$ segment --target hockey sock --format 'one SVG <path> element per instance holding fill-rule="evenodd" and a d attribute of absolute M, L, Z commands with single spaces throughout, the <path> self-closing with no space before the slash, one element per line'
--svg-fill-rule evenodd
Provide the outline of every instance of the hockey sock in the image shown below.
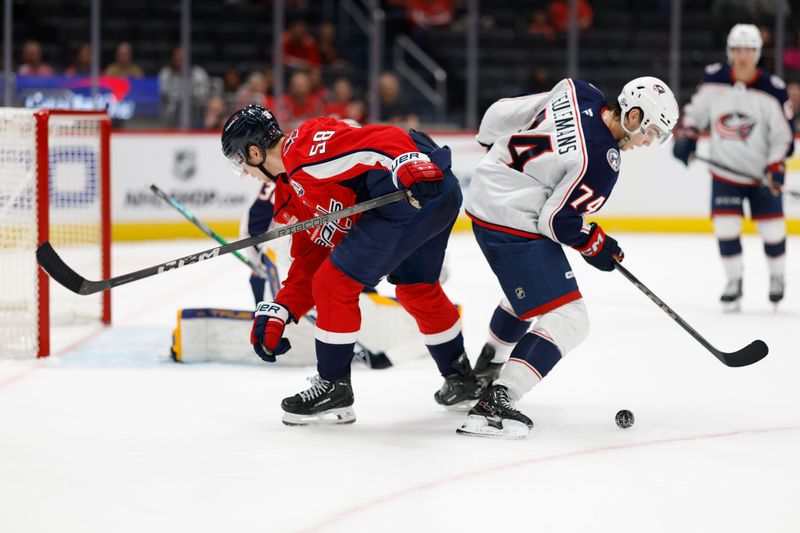
<path fill-rule="evenodd" d="M 448 298 L 438 282 L 431 284 L 402 284 L 396 286 L 396 297 L 398 301 L 415 319 L 424 341 L 442 376 L 447 376 L 454 372 L 452 362 L 464 352 L 463 339 L 460 318 L 457 308 Z"/>
<path fill-rule="evenodd" d="M 770 245 L 765 244 L 765 250 L 767 257 L 767 264 L 770 275 L 777 276 L 783 276 L 785 271 L 785 240 L 781 245 Z M 774 255 L 769 252 L 775 251 L 780 246 L 781 252 Z M 772 250 L 768 249 L 774 246 Z"/>
<path fill-rule="evenodd" d="M 561 359 L 561 353 L 553 343 L 534 333 L 527 333 L 516 345 L 507 364 L 503 368 L 495 384 L 500 384 L 509 388 L 515 400 L 519 399 L 545 377 Z"/>
<path fill-rule="evenodd" d="M 351 362 L 353 355 L 354 343 L 342 344 L 332 344 L 323 342 L 318 339 L 316 341 L 317 363 L 317 371 L 322 378 L 331 381 L 350 375 Z"/>
<path fill-rule="evenodd" d="M 523 337 L 530 327 L 532 321 L 525 321 L 517 318 L 506 299 L 504 298 L 496 308 L 491 319 L 489 329 L 489 338 L 487 343 L 495 349 L 495 354 L 492 363 L 503 363 L 507 361 L 516 343 Z"/>
<path fill-rule="evenodd" d="M 742 248 L 741 241 L 737 236 L 737 238 L 724 240 L 720 239 L 718 242 L 724 270 L 728 279 L 733 280 L 741 279 L 743 274 Z"/>

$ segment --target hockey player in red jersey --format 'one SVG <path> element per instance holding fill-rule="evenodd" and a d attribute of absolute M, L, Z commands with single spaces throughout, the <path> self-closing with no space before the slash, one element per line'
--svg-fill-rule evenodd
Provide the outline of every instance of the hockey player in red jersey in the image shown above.
<path fill-rule="evenodd" d="M 292 425 L 315 423 L 349 423 L 355 421 L 350 371 L 353 346 L 361 321 L 358 299 L 363 286 L 375 286 L 385 275 L 396 287 L 396 298 L 414 318 L 445 382 L 433 397 L 448 408 L 477 398 L 481 390 L 464 352 L 459 313 L 443 291 L 438 281 L 450 232 L 458 214 L 462 199 L 457 181 L 451 170 L 450 149 L 437 146 L 426 134 L 387 126 L 354 127 L 326 116 L 309 120 L 285 136 L 270 110 L 254 104 L 233 114 L 222 129 L 222 149 L 240 172 L 276 183 L 274 218 L 277 223 L 290 224 L 406 188 L 421 206 L 420 210 L 405 202 L 397 202 L 293 235 L 291 251 L 293 262 L 276 300 L 258 304 L 251 339 L 256 353 L 267 362 L 291 348 L 283 335 L 284 328 L 304 315 L 313 305 L 317 307 L 316 344 L 318 375 L 310 379 L 312 387 L 282 401 L 285 424 Z"/>

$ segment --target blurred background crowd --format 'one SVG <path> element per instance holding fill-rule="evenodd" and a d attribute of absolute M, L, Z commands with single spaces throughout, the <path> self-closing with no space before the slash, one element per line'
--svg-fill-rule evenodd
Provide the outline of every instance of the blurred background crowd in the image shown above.
<path fill-rule="evenodd" d="M 381 121 L 414 128 L 418 125 L 459 128 L 475 126 L 468 115 L 469 39 L 475 37 L 477 78 L 474 96 L 479 116 L 494 99 L 547 90 L 568 73 L 595 83 L 611 99 L 631 76 L 654 75 L 670 81 L 670 55 L 675 50 L 670 26 L 674 0 L 576 0 L 576 29 L 570 32 L 570 0 L 283 0 L 281 32 L 276 36 L 274 0 L 7 0 L 13 4 L 12 48 L 5 71 L 13 73 L 11 105 L 23 105 L 35 84 L 19 89 L 23 77 L 86 77 L 92 74 L 93 50 L 90 37 L 91 3 L 98 1 L 101 14 L 97 56 L 98 76 L 157 80 L 158 112 L 114 121 L 118 128 L 183 128 L 180 109 L 187 93 L 182 84 L 186 64 L 190 87 L 189 128 L 218 129 L 233 110 L 254 102 L 275 109 L 288 129 L 311 117 L 323 114 L 362 122 Z M 800 13 L 784 0 L 682 0 L 680 10 L 678 85 L 675 91 L 682 103 L 689 97 L 706 64 L 725 60 L 725 34 L 735 22 L 752 22 L 760 26 L 764 42 L 762 66 L 784 76 L 796 111 L 800 109 Z M 181 13 L 188 5 L 190 13 L 189 59 L 181 43 Z M 376 22 L 380 24 L 379 57 L 370 56 Z M 569 67 L 568 47 L 577 45 L 577 63 Z M 776 43 L 776 11 L 781 8 L 780 42 Z M 276 74 L 280 76 L 280 94 L 276 94 Z M 110 83 L 100 79 L 101 91 Z"/>

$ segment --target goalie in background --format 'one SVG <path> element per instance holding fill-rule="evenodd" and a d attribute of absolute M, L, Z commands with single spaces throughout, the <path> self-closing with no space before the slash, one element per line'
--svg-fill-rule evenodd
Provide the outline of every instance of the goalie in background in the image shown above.
<path fill-rule="evenodd" d="M 178 323 L 173 335 L 172 358 L 178 363 L 205 363 L 214 362 L 255 365 L 263 363 L 253 352 L 249 339 L 253 318 L 253 311 L 209 308 L 179 310 Z M 358 302 L 365 316 L 353 351 L 353 362 L 374 369 L 382 369 L 427 355 L 427 351 L 415 322 L 394 298 L 379 295 L 374 289 L 363 291 Z M 287 273 L 290 262 L 288 239 L 276 239 L 262 249 L 254 246 L 246 250 L 251 263 L 263 265 L 267 277 L 251 272 L 249 280 L 256 304 L 264 300 L 265 290 L 270 298 L 275 298 L 281 287 L 281 273 Z M 287 337 L 294 348 L 276 361 L 280 364 L 291 366 L 308 366 L 316 364 L 314 336 L 315 314 L 313 310 L 295 327 L 287 330 Z M 274 210 L 274 183 L 265 183 L 251 206 L 242 218 L 240 226 L 240 239 L 261 234 L 271 229 Z"/>

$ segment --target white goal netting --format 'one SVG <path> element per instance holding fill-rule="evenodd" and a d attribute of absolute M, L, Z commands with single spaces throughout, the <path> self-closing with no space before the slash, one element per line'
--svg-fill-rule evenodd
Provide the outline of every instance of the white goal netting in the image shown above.
<path fill-rule="evenodd" d="M 64 114 L 5 108 L 0 110 L 0 358 L 22 358 L 47 355 L 50 338 L 50 325 L 101 320 L 108 317 L 108 298 L 101 295 L 79 296 L 51 281 L 47 287 L 47 279 L 39 273 L 34 252 L 39 243 L 48 239 L 67 263 L 87 278 L 96 279 L 103 277 L 104 256 L 108 255 L 107 242 L 102 235 L 108 231 L 107 209 L 103 209 L 103 193 L 106 185 L 102 170 L 108 144 L 102 141 L 108 130 L 102 126 L 105 116 L 100 114 Z"/>

